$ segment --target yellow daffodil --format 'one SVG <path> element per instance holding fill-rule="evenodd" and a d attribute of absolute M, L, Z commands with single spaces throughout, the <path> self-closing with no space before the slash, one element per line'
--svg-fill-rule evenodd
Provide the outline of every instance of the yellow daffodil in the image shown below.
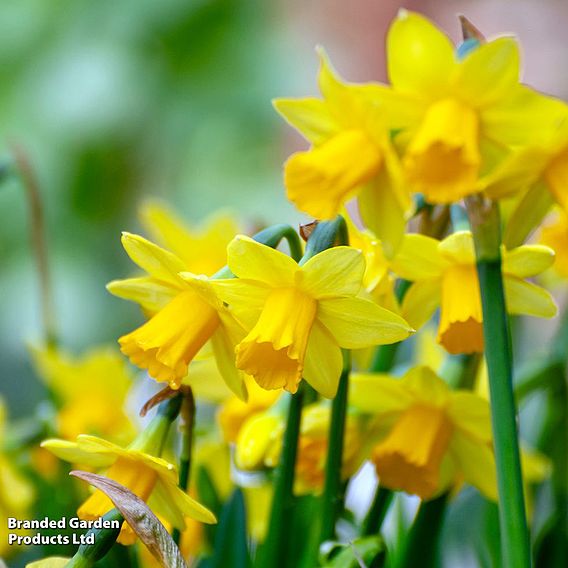
<path fill-rule="evenodd" d="M 261 412 L 267 409 L 274 404 L 281 395 L 281 392 L 277 390 L 266 390 L 261 388 L 252 380 L 247 380 L 247 387 L 248 397 L 246 402 L 237 397 L 233 396 L 224 401 L 217 412 L 217 419 L 226 442 L 230 443 L 236 441 L 238 434 L 246 420 L 253 415 Z"/>
<path fill-rule="evenodd" d="M 405 339 L 412 331 L 403 319 L 369 300 L 358 297 L 365 269 L 364 258 L 360 252 L 350 247 L 334 247 L 316 255 L 300 266 L 290 257 L 244 236 L 237 236 L 228 247 L 228 266 L 239 279 L 211 281 L 220 297 L 234 310 L 250 331 L 236 347 L 236 366 L 253 377 L 262 388 L 269 389 L 283 388 L 295 393 L 302 376 L 323 396 L 331 397 L 335 396 L 342 367 L 341 348 L 355 349 L 374 345 L 391 343 Z"/>
<path fill-rule="evenodd" d="M 111 347 L 95 347 L 79 357 L 75 357 L 66 352 L 46 347 L 32 347 L 31 352 L 39 375 L 56 394 L 61 404 L 57 417 L 58 423 L 58 431 L 63 438 L 72 439 L 82 433 L 101 435 L 122 443 L 129 443 L 135 435 L 135 429 L 125 410 L 125 401 L 131 385 L 131 377 L 126 364 L 118 351 Z"/>
<path fill-rule="evenodd" d="M 60 458 L 75 464 L 106 469 L 105 476 L 123 485 L 147 503 L 155 513 L 167 520 L 173 526 L 181 530 L 185 527 L 185 516 L 190 517 L 204 523 L 216 523 L 215 517 L 212 513 L 193 499 L 178 487 L 178 476 L 175 466 L 163 459 L 153 456 L 140 444 L 133 443 L 126 449 L 100 438 L 86 435 L 79 435 L 75 442 L 53 439 L 42 442 L 42 446 Z M 78 515 L 81 519 L 94 520 L 110 511 L 114 506 L 108 497 L 97 489 L 78 509 Z M 118 541 L 124 544 L 133 544 L 136 539 L 134 531 L 124 522 Z"/>
<path fill-rule="evenodd" d="M 242 378 L 234 366 L 234 345 L 243 337 L 243 330 L 227 308 L 217 297 L 206 276 L 199 276 L 187 271 L 185 263 L 173 253 L 161 248 L 140 236 L 124 233 L 122 239 L 123 246 L 130 257 L 138 266 L 147 272 L 148 276 L 110 282 L 108 290 L 115 295 L 135 301 L 152 315 L 149 321 L 134 331 L 121 337 L 119 341 L 123 353 L 128 356 L 133 364 L 146 369 L 151 376 L 158 381 L 168 382 L 172 388 L 177 389 L 188 372 L 188 366 L 204 346 L 210 341 L 219 370 L 231 390 L 241 397 L 245 396 Z"/>
<path fill-rule="evenodd" d="M 367 226 L 373 228 L 389 247 L 389 254 L 397 245 L 404 229 L 404 216 L 412 204 L 402 182 L 401 169 L 384 122 L 384 113 L 374 96 L 374 85 L 346 85 L 334 73 L 324 53 L 320 50 L 320 62 L 319 85 L 323 98 L 277 99 L 274 104 L 278 112 L 312 144 L 312 149 L 292 155 L 286 163 L 284 177 L 288 198 L 301 210 L 318 219 L 332 219 L 348 199 L 358 196 L 360 212 Z"/>
<path fill-rule="evenodd" d="M 554 219 L 544 225 L 540 234 L 539 242 L 553 249 L 556 255 L 555 259 L 554 268 L 557 273 L 564 278 L 568 278 L 568 215 L 562 211 L 558 211 Z"/>
<path fill-rule="evenodd" d="M 233 216 L 227 213 L 220 212 L 209 218 L 200 226 L 196 228 L 187 226 L 184 222 L 165 205 L 155 201 L 148 201 L 142 207 L 140 213 L 141 220 L 151 239 L 164 248 L 172 252 L 183 261 L 186 270 L 196 274 L 204 274 L 210 276 L 222 268 L 226 263 L 226 248 L 229 242 L 238 231 L 238 224 Z"/>
<path fill-rule="evenodd" d="M 403 162 L 407 178 L 416 192 L 422 192 L 431 203 L 448 203 L 456 201 L 483 188 L 477 179 L 488 174 L 506 154 L 510 146 L 534 144 L 548 137 L 567 115 L 564 103 L 539 94 L 519 82 L 519 49 L 515 38 L 502 37 L 480 45 L 459 57 L 449 38 L 421 15 L 401 9 L 387 36 L 388 75 L 393 88 L 385 88 L 377 96 L 387 108 L 391 128 L 401 132 L 396 140 L 405 148 Z"/>
<path fill-rule="evenodd" d="M 418 495 L 423 499 L 430 499 L 447 489 L 461 478 L 477 488 L 489 499 L 496 500 L 497 496 L 495 463 L 491 445 L 491 428 L 489 404 L 485 399 L 467 391 L 451 391 L 444 381 L 427 367 L 417 367 L 409 371 L 401 380 L 379 374 L 353 375 L 350 390 L 350 404 L 361 412 L 374 415 L 374 420 L 369 428 L 377 438 L 371 456 L 381 484 L 388 488 Z"/>
<path fill-rule="evenodd" d="M 391 267 L 401 277 L 414 282 L 405 296 L 401 312 L 414 327 L 418 328 L 430 318 L 438 306 L 442 307 L 437 339 L 449 353 L 470 353 L 483 351 L 482 311 L 473 240 L 470 232 L 462 231 L 453 234 L 441 241 L 418 234 L 407 234 Z M 553 317 L 556 313 L 556 306 L 550 294 L 545 289 L 525 280 L 546 270 L 554 262 L 554 251 L 541 245 L 524 245 L 511 250 L 502 249 L 504 286 L 508 313 L 516 315 L 522 314 L 540 317 Z"/>
<path fill-rule="evenodd" d="M 321 491 L 324 482 L 331 408 L 328 404 L 319 402 L 305 407 L 302 414 L 295 475 L 295 492 L 301 494 Z M 243 425 L 237 438 L 235 456 L 236 465 L 241 469 L 254 471 L 265 468 L 275 468 L 279 461 L 281 452 L 286 418 L 284 408 L 259 413 L 249 418 Z M 357 416 L 348 413 L 346 424 L 342 471 L 342 476 L 345 480 L 356 471 L 363 461 L 363 435 L 361 422 Z"/>

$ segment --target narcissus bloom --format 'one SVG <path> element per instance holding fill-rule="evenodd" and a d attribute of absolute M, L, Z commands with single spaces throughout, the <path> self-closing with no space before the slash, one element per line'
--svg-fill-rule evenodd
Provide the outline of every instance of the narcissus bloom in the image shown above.
<path fill-rule="evenodd" d="M 365 263 L 361 252 L 349 247 L 335 247 L 319 253 L 300 266 L 290 257 L 244 236 L 237 236 L 228 247 L 228 266 L 239 279 L 211 281 L 218 294 L 236 313 L 250 332 L 236 347 L 236 366 L 254 378 L 260 386 L 266 389 L 284 388 L 294 394 L 303 376 L 322 396 L 331 397 L 335 395 L 343 364 L 341 348 L 353 349 L 402 341 L 413 331 L 402 318 L 369 300 L 358 297 L 365 269 Z"/>
<path fill-rule="evenodd" d="M 378 97 L 387 108 L 391 128 L 400 133 L 396 141 L 405 149 L 403 162 L 408 181 L 432 203 L 451 203 L 479 190 L 478 179 L 488 173 L 507 152 L 508 147 L 532 144 L 546 139 L 566 115 L 566 106 L 561 102 L 541 95 L 520 83 L 518 44 L 514 38 L 503 37 L 480 45 L 458 57 L 450 39 L 421 15 L 402 10 L 390 28 L 387 39 L 388 73 L 392 88 L 385 87 Z"/>
<path fill-rule="evenodd" d="M 59 435 L 67 439 L 72 439 L 82 433 L 94 434 L 108 437 L 117 442 L 129 443 L 137 432 L 124 409 L 125 400 L 132 383 L 131 378 L 126 362 L 117 349 L 106 346 L 92 349 L 78 357 L 62 351 L 45 347 L 32 347 L 31 352 L 39 375 L 57 395 L 62 405 L 57 415 Z"/>
<path fill-rule="evenodd" d="M 324 484 L 331 408 L 327 402 L 320 402 L 306 406 L 302 413 L 295 476 L 295 492 L 300 494 L 320 491 Z M 282 405 L 250 417 L 243 425 L 237 438 L 235 456 L 236 465 L 243 470 L 256 470 L 276 467 L 280 458 L 286 422 L 286 408 Z M 342 469 L 342 477 L 346 479 L 355 473 L 362 463 L 364 458 L 363 452 L 364 442 L 362 423 L 357 415 L 349 413 L 346 420 Z"/>
<path fill-rule="evenodd" d="M 152 510 L 180 530 L 185 529 L 185 516 L 210 524 L 216 522 L 215 516 L 178 487 L 178 476 L 175 466 L 163 459 L 151 455 L 143 445 L 134 443 L 126 449 L 105 440 L 94 436 L 80 435 L 75 442 L 55 439 L 44 441 L 41 445 L 60 458 L 71 463 L 106 469 L 105 475 L 126 487 L 149 505 Z M 101 490 L 97 490 L 78 508 L 78 516 L 85 520 L 95 520 L 115 507 L 109 499 Z M 133 544 L 137 536 L 128 524 L 124 522 L 118 541 L 124 544 Z"/>
<path fill-rule="evenodd" d="M 438 340 L 450 354 L 483 352 L 482 311 L 473 240 L 470 232 L 461 230 L 440 241 L 420 234 L 407 234 L 392 264 L 393 271 L 401 277 L 414 282 L 405 296 L 402 307 L 402 313 L 414 327 L 418 328 L 432 316 L 437 307 L 441 308 Z M 556 313 L 556 306 L 550 294 L 545 289 L 525 280 L 546 270 L 554 262 L 554 250 L 540 245 L 524 245 L 511 250 L 502 249 L 503 264 L 502 268 L 507 309 L 510 314 L 518 315 L 522 314 L 540 317 L 553 317 Z"/>
<path fill-rule="evenodd" d="M 164 248 L 172 252 L 183 261 L 186 271 L 211 276 L 226 264 L 226 247 L 235 234 L 239 233 L 238 224 L 234 216 L 221 212 L 205 220 L 203 224 L 197 227 L 191 227 L 171 211 L 165 205 L 155 201 L 149 201 L 143 204 L 140 213 L 141 220 L 151 239 Z"/>
<path fill-rule="evenodd" d="M 390 136 L 384 121 L 383 111 L 374 95 L 374 86 L 345 84 L 335 75 L 324 53 L 320 49 L 320 62 L 319 85 L 323 98 L 278 99 L 273 103 L 278 112 L 312 144 L 310 150 L 293 154 L 285 164 L 284 179 L 288 197 L 299 209 L 318 219 L 332 219 L 348 199 L 358 196 L 360 212 L 367 226 L 372 227 L 382 239 L 394 249 L 402 236 L 405 215 L 411 204 L 408 193 L 402 182 L 401 171 L 397 156 L 391 145 Z"/>
<path fill-rule="evenodd" d="M 489 403 L 484 399 L 468 391 L 451 391 L 444 381 L 427 367 L 415 367 L 400 379 L 380 374 L 353 375 L 350 385 L 350 404 L 360 411 L 375 416 L 369 428 L 378 439 L 371 454 L 381 485 L 394 490 L 402 490 L 430 500 L 462 479 L 479 489 L 488 499 L 497 500 L 495 463 L 491 444 L 492 440 Z"/>
<path fill-rule="evenodd" d="M 154 379 L 168 383 L 174 389 L 178 388 L 188 372 L 188 366 L 205 345 L 210 342 L 220 372 L 231 390 L 241 397 L 245 396 L 242 379 L 234 366 L 234 345 L 243 337 L 243 330 L 227 308 L 217 297 L 207 278 L 190 273 L 182 260 L 172 253 L 161 248 L 140 236 L 124 233 L 122 237 L 123 246 L 130 257 L 138 266 L 147 272 L 148 276 L 110 282 L 108 288 L 111 293 L 137 302 L 152 315 L 147 323 L 119 339 L 122 352 L 129 357 L 132 363 L 147 370 Z"/>

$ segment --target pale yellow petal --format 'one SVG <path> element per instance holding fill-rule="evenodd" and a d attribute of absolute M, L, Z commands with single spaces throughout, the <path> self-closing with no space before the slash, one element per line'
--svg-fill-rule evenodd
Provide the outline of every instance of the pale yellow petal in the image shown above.
<path fill-rule="evenodd" d="M 522 278 L 532 277 L 544 271 L 554 264 L 555 252 L 549 247 L 542 245 L 525 245 L 516 248 L 510 251 L 506 251 L 503 257 L 503 273 L 513 275 Z"/>
<path fill-rule="evenodd" d="M 450 396 L 450 390 L 446 383 L 430 368 L 422 365 L 413 368 L 408 371 L 401 380 L 405 388 L 409 390 L 414 396 L 416 400 L 436 406 L 445 406 Z"/>
<path fill-rule="evenodd" d="M 456 66 L 454 51 L 454 47 L 447 36 L 421 15 L 401 9 L 396 19 L 388 32 L 387 41 L 388 72 L 391 83 L 395 89 L 402 92 L 414 94 L 421 98 L 436 98 L 446 91 L 449 80 Z"/>
<path fill-rule="evenodd" d="M 90 452 L 78 447 L 77 443 L 58 439 L 49 439 L 41 443 L 41 447 L 46 449 L 58 457 L 68 462 L 82 465 L 86 465 L 94 467 L 107 467 L 115 461 L 115 456 L 111 455 L 104 455 L 97 453 Z"/>
<path fill-rule="evenodd" d="M 487 443 L 478 441 L 459 431 L 455 431 L 450 446 L 450 453 L 457 467 L 461 471 L 466 482 L 474 486 L 489 499 L 493 501 L 497 501 L 497 492 L 496 469 L 495 461 L 493 453 L 490 447 Z"/>
<path fill-rule="evenodd" d="M 440 279 L 436 279 L 417 281 L 412 284 L 406 293 L 403 300 L 401 309 L 403 318 L 415 329 L 420 329 L 425 323 L 429 321 L 440 304 L 441 298 L 441 283 Z"/>
<path fill-rule="evenodd" d="M 485 399 L 473 393 L 464 391 L 458 391 L 451 394 L 447 410 L 448 413 L 451 418 L 454 425 L 471 436 L 479 439 L 488 443 L 492 440 L 491 418 L 489 402 Z"/>
<path fill-rule="evenodd" d="M 447 237 L 442 241 L 440 242 L 439 249 L 440 254 L 449 260 L 453 263 L 462 264 L 475 264 L 475 249 L 472 234 L 468 231 L 458 231 Z"/>
<path fill-rule="evenodd" d="M 146 311 L 150 313 L 155 313 L 161 309 L 179 293 L 179 288 L 174 287 L 151 277 L 141 277 L 110 281 L 106 287 L 109 292 L 115 296 L 136 302 Z"/>
<path fill-rule="evenodd" d="M 518 45 L 515 39 L 503 37 L 481 45 L 476 49 L 471 51 L 461 63 L 455 81 L 455 87 L 462 98 L 476 108 L 485 107 L 509 95 L 514 87 L 518 84 L 520 63 Z"/>
<path fill-rule="evenodd" d="M 221 375 L 230 389 L 242 400 L 246 400 L 247 396 L 246 387 L 243 380 L 243 373 L 238 370 L 235 365 L 235 343 L 232 342 L 224 328 L 220 327 L 211 338 L 213 350 L 218 369 Z"/>
<path fill-rule="evenodd" d="M 312 327 L 308 342 L 303 372 L 304 378 L 313 388 L 323 396 L 327 398 L 333 398 L 336 394 L 343 365 L 343 359 L 341 351 L 333 337 L 326 328 L 317 321 L 315 321 Z"/>
<path fill-rule="evenodd" d="M 184 263 L 175 255 L 140 236 L 124 232 L 121 239 L 124 249 L 132 260 L 134 262 L 151 276 L 157 279 L 179 286 L 179 281 L 178 273 L 185 270 Z"/>
<path fill-rule="evenodd" d="M 399 413 L 407 409 L 415 400 L 413 394 L 406 388 L 401 380 L 386 374 L 365 374 L 355 373 L 350 377 L 349 394 L 349 404 L 361 411 L 361 412 L 378 415 Z"/>
<path fill-rule="evenodd" d="M 405 235 L 400 247 L 391 263 L 392 270 L 399 276 L 410 281 L 426 280 L 440 277 L 444 269 L 448 264 L 440 254 L 438 249 L 439 241 L 435 239 L 421 234 L 412 233 Z"/>
<path fill-rule="evenodd" d="M 308 141 L 317 146 L 320 145 L 338 132 L 339 128 L 335 119 L 331 114 L 325 101 L 320 99 L 312 98 L 304 98 L 302 99 L 277 99 L 273 101 L 273 106 L 277 111 L 289 124 L 300 132 Z"/>
<path fill-rule="evenodd" d="M 317 299 L 342 295 L 356 295 L 361 288 L 363 276 L 365 271 L 365 259 L 359 250 L 346 246 L 340 246 L 327 249 L 309 259 L 302 267 L 300 287 L 312 297 Z"/>
<path fill-rule="evenodd" d="M 372 301 L 361 298 L 336 298 L 321 300 L 319 304 L 317 317 L 330 332 L 342 348 L 354 349 L 377 345 L 394 343 L 406 339 L 414 330 L 399 316 L 379 306 Z"/>
<path fill-rule="evenodd" d="M 270 247 L 257 242 L 247 236 L 239 235 L 232 240 L 228 247 L 228 265 L 232 272 L 240 278 L 255 280 L 270 286 L 291 286 L 294 282 L 294 277 L 298 269 L 297 263 L 290 257 Z"/>
<path fill-rule="evenodd" d="M 507 310 L 510 314 L 519 315 L 528 315 L 538 317 L 550 318 L 555 316 L 557 312 L 557 307 L 553 298 L 549 292 L 543 288 L 530 282 L 525 281 L 513 276 L 505 275 L 504 280 L 504 284 Z"/>
<path fill-rule="evenodd" d="M 164 488 L 169 495 L 171 501 L 180 511 L 184 515 L 201 522 L 208 524 L 215 524 L 217 521 L 214 514 L 208 509 L 192 498 L 178 487 L 177 484 L 166 481 L 160 478 L 159 483 L 162 483 Z"/>

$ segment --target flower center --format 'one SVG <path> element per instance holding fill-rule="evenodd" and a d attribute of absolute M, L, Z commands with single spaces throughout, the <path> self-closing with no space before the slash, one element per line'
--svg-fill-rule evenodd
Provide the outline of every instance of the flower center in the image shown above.
<path fill-rule="evenodd" d="M 220 322 L 217 312 L 196 293 L 190 290 L 181 293 L 145 324 L 133 332 L 120 338 L 121 351 L 130 358 L 131 362 L 139 367 L 148 369 L 149 374 L 158 381 L 167 381 L 173 389 L 178 388 L 187 373 L 189 363 L 215 332 Z"/>
<path fill-rule="evenodd" d="M 407 149 L 404 163 L 409 178 L 418 191 L 422 191 L 431 202 L 444 203 L 456 201 L 473 191 L 478 174 L 481 160 L 478 145 L 479 120 L 475 112 L 468 106 L 455 99 L 445 99 L 435 103 L 429 107 L 419 128 Z"/>
<path fill-rule="evenodd" d="M 316 315 L 317 301 L 295 288 L 274 289 L 268 297 L 257 323 L 236 349 L 236 366 L 253 377 L 262 388 L 269 389 L 284 388 L 292 393 L 296 392 L 302 374 L 309 335 Z"/>
<path fill-rule="evenodd" d="M 438 340 L 445 348 L 449 352 L 453 354 L 483 352 L 482 310 L 478 277 L 475 266 L 471 265 L 454 265 L 445 271 L 442 281 L 441 315 L 438 333 Z"/>
<path fill-rule="evenodd" d="M 376 144 L 362 130 L 348 130 L 335 136 L 322 145 L 305 152 L 296 153 L 285 164 L 285 183 L 289 199 L 305 212 L 319 219 L 328 219 L 336 215 L 342 204 L 352 193 L 378 173 L 382 162 L 382 156 Z"/>
<path fill-rule="evenodd" d="M 381 484 L 390 488 L 418 495 L 425 500 L 432 497 L 438 489 L 441 465 L 451 439 L 453 427 L 443 409 L 424 405 L 414 405 L 407 409 L 400 417 L 387 437 L 374 450 L 372 456 Z"/>

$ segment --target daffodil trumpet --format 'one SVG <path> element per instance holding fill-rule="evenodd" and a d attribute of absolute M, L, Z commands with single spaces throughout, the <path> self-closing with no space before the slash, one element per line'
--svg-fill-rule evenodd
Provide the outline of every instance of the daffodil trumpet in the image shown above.
<path fill-rule="evenodd" d="M 512 359 L 502 271 L 501 252 L 500 217 L 497 203 L 474 196 L 466 201 L 474 239 L 483 317 L 484 349 L 488 369 L 491 404 L 491 410 L 499 499 L 499 515 L 502 540 L 502 559 L 504 568 L 530 568 L 531 563 L 529 535 L 526 516 L 517 428 L 517 415 L 513 391 L 512 370 Z"/>

